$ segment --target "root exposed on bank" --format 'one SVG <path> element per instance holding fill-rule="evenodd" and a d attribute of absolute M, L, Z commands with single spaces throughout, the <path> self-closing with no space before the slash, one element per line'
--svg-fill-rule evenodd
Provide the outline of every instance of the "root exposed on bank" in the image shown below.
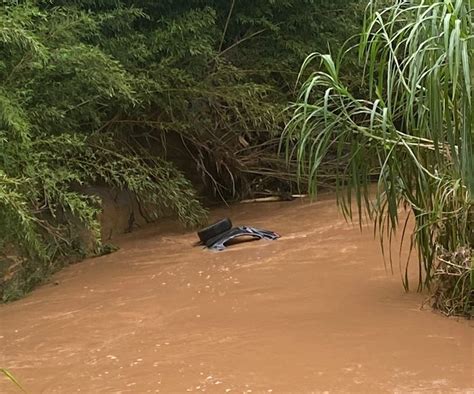
<path fill-rule="evenodd" d="M 442 250 L 439 255 L 436 268 L 434 272 L 434 279 L 435 286 L 432 298 L 432 306 L 436 309 L 449 316 L 465 316 L 471 319 L 474 315 L 474 272 L 473 268 L 474 266 L 472 249 L 468 247 L 463 247 L 453 252 L 449 252 Z"/>

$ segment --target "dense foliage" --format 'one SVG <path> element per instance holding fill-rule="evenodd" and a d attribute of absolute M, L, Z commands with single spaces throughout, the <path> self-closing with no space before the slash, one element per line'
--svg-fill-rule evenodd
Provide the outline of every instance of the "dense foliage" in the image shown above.
<path fill-rule="evenodd" d="M 45 0 L 7 1 L 0 8 L 0 253 L 20 257 L 20 281 L 27 290 L 55 267 L 59 257 L 75 253 L 81 249 L 80 229 L 88 227 L 100 251 L 100 231 L 97 215 L 101 205 L 98 198 L 84 192 L 86 186 L 101 185 L 128 191 L 156 217 L 164 210 L 173 212 L 186 224 L 194 225 L 205 219 L 205 213 L 183 171 L 196 183 L 204 182 L 200 192 L 211 191 L 225 197 L 247 193 L 263 175 L 288 180 L 285 166 L 275 157 L 279 131 L 283 122 L 280 114 L 295 81 L 297 67 L 308 53 L 326 47 L 327 43 L 340 44 L 358 23 L 360 2 L 334 1 L 329 5 L 321 0 L 231 1 L 166 0 L 161 1 L 77 0 L 49 1 Z"/>
<path fill-rule="evenodd" d="M 399 207 L 406 206 L 415 222 L 415 231 L 410 242 L 418 248 L 419 272 L 419 288 L 431 286 L 436 279 L 435 306 L 449 313 L 471 313 L 474 287 L 473 261 L 471 252 L 474 245 L 474 154 L 473 101 L 474 28 L 472 3 L 461 0 L 398 1 L 390 2 L 372 0 L 358 50 L 361 61 L 365 68 L 369 97 L 358 97 L 341 79 L 340 70 L 347 53 L 344 48 L 336 59 L 329 55 L 314 54 L 304 63 L 307 68 L 315 58 L 320 59 L 324 71 L 315 71 L 304 84 L 298 102 L 293 106 L 294 116 L 287 129 L 288 153 L 297 157 L 300 172 L 309 176 L 311 191 L 316 192 L 315 180 L 327 155 L 331 153 L 348 162 L 347 166 L 334 168 L 341 189 L 340 198 L 345 213 L 352 216 L 351 203 L 355 201 L 359 211 L 366 209 L 383 235 L 387 232 L 390 240 L 399 226 Z M 375 203 L 371 200 L 370 182 L 378 180 Z M 405 235 L 407 219 L 401 229 Z M 408 272 L 404 282 L 408 288 Z"/>

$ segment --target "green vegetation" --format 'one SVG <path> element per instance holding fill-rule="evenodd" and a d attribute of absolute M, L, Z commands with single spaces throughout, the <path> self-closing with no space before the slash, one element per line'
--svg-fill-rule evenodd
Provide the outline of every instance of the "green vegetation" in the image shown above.
<path fill-rule="evenodd" d="M 4 301 L 18 298 L 69 260 L 102 252 L 98 216 L 100 200 L 84 191 L 90 186 L 103 186 L 128 192 L 144 207 L 152 219 L 172 211 L 183 223 L 193 226 L 205 220 L 206 213 L 190 180 L 200 186 L 199 194 L 231 198 L 287 183 L 292 176 L 277 155 L 279 136 L 284 123 L 281 113 L 291 94 L 297 75 L 295 71 L 309 52 L 326 48 L 328 42 L 338 46 L 356 30 L 361 7 L 360 1 L 289 1 L 230 1 L 167 0 L 163 1 L 75 0 L 48 1 L 44 0 L 5 0 L 0 10 L 0 273 L 2 261 L 14 261 L 7 268 L 8 283 L 0 281 L 0 296 Z M 92 247 L 84 242 L 84 230 L 91 236 Z"/>
<path fill-rule="evenodd" d="M 474 48 L 472 8 L 465 0 L 371 1 L 363 19 L 367 1 L 277 0 L 272 1 L 174 0 L 157 1 L 103 0 L 6 0 L 0 10 L 0 275 L 0 297 L 5 301 L 18 298 L 64 264 L 91 255 L 106 253 L 111 245 L 102 245 L 100 222 L 101 200 L 87 190 L 95 186 L 128 193 L 150 221 L 172 212 L 184 225 L 195 226 L 207 220 L 203 199 L 233 199 L 270 190 L 288 192 L 299 183 L 315 195 L 320 185 L 336 185 L 344 213 L 351 218 L 354 201 L 360 216 L 366 210 L 383 237 L 390 239 L 397 229 L 406 234 L 412 216 L 416 227 L 410 242 L 418 250 L 419 270 L 418 288 L 429 287 L 433 292 L 433 305 L 449 314 L 467 313 L 471 307 L 472 270 L 474 170 L 472 101 Z M 277 153 L 288 114 L 284 109 L 293 96 L 301 62 L 302 92 L 290 111 L 293 116 L 283 133 L 287 151 L 286 160 Z M 365 24 L 359 43 L 345 40 Z M 409 218 L 400 225 L 400 206 L 409 209 Z M 335 57 L 321 54 L 329 47 L 342 48 Z M 376 180 L 375 200 L 369 186 Z"/>
<path fill-rule="evenodd" d="M 0 375 L 2 375 L 6 377 L 8 379 L 22 392 L 26 392 L 24 389 L 11 373 L 6 369 L 2 368 L 0 368 Z"/>
<path fill-rule="evenodd" d="M 303 69 L 306 73 L 315 60 L 320 60 L 322 71 L 318 69 L 304 82 L 298 101 L 291 107 L 293 117 L 286 130 L 285 138 L 289 158 L 294 158 L 299 162 L 298 175 L 308 178 L 311 192 L 316 193 L 318 176 L 327 157 L 336 157 L 341 165 L 334 166 L 342 210 L 352 219 L 351 204 L 355 203 L 361 216 L 365 210 L 383 235 L 391 240 L 394 232 L 399 229 L 400 207 L 407 208 L 416 225 L 410 244 L 418 249 L 419 269 L 418 289 L 434 287 L 434 306 L 449 314 L 468 314 L 472 313 L 474 224 L 473 198 L 474 194 L 474 119 L 473 115 L 474 35 L 473 10 L 469 2 L 461 0 L 389 1 L 370 1 L 359 46 L 344 47 L 336 56 L 313 54 L 304 62 Z M 341 65 L 357 50 L 365 72 L 367 95 L 359 98 L 341 77 Z M 374 202 L 369 186 L 375 179 L 377 183 Z M 407 219 L 400 229 L 404 237 L 409 225 Z M 408 290 L 408 271 L 403 281 Z"/>

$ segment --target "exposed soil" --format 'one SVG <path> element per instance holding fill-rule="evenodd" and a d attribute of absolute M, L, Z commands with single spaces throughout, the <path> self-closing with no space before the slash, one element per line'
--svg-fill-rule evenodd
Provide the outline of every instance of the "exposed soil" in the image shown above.
<path fill-rule="evenodd" d="M 385 270 L 378 243 L 370 228 L 361 233 L 358 226 L 347 225 L 339 214 L 332 197 L 312 204 L 301 202 L 239 205 L 213 212 L 213 217 L 230 216 L 235 223 L 275 230 L 283 236 L 279 241 L 260 241 L 236 245 L 223 252 L 211 252 L 192 246 L 196 234 L 179 230 L 170 222 L 121 237 L 119 252 L 74 265 L 56 275 L 51 284 L 42 287 L 23 300 L 0 307 L 0 367 L 7 367 L 30 393 L 114 393 L 251 392 L 255 393 L 322 392 L 474 392 L 473 371 L 473 326 L 469 321 L 449 319 L 420 306 L 427 295 L 403 292 L 397 265 L 393 275 Z M 0 393 L 18 393 L 8 380 L 0 376 Z"/>

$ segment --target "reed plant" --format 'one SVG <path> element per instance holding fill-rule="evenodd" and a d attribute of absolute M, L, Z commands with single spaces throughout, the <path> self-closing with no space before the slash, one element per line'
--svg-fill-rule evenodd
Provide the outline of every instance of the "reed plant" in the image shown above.
<path fill-rule="evenodd" d="M 474 46 L 473 1 L 459 0 L 403 0 L 389 1 L 371 0 L 368 6 L 360 40 L 354 44 L 350 40 L 336 55 L 316 53 L 309 56 L 303 64 L 301 74 L 313 71 L 303 83 L 298 98 L 290 107 L 292 119 L 288 124 L 282 139 L 289 160 L 296 160 L 298 177 L 308 179 L 308 188 L 314 196 L 317 192 L 317 180 L 326 158 L 337 158 L 339 165 L 334 166 L 339 203 L 346 216 L 353 219 L 353 205 L 360 216 L 366 213 L 373 222 L 381 238 L 391 241 L 395 232 L 400 229 L 402 240 L 407 240 L 410 218 L 414 218 L 414 230 L 410 238 L 411 250 L 418 251 L 418 289 L 432 288 L 434 282 L 447 277 L 439 274 L 440 258 L 445 261 L 447 256 L 467 256 L 474 244 L 473 198 L 474 194 L 473 122 Z M 469 314 L 472 310 L 472 296 L 473 262 L 463 258 L 458 280 L 450 281 L 449 290 L 463 304 L 458 308 L 445 308 L 439 297 L 433 303 L 437 308 Z M 342 79 L 340 71 L 347 55 L 357 53 L 364 71 L 363 79 L 365 95 L 359 98 Z M 408 262 L 402 271 L 404 287 L 409 290 Z M 404 207 L 410 213 L 402 218 L 400 210 Z M 375 182 L 375 198 L 369 185 Z M 465 284 L 466 274 L 470 280 Z"/>
<path fill-rule="evenodd" d="M 16 378 L 12 375 L 10 371 L 4 368 L 0 368 L 0 375 L 3 375 L 15 385 L 21 392 L 26 393 L 25 389 L 23 388 Z"/>

